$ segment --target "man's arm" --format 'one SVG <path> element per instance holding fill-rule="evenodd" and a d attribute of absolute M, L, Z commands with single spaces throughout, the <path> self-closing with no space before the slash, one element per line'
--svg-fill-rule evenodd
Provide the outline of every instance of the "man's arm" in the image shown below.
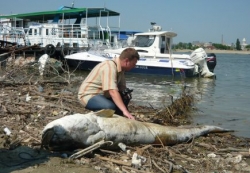
<path fill-rule="evenodd" d="M 109 90 L 109 93 L 112 98 L 114 102 L 117 106 L 123 113 L 127 118 L 131 119 L 135 119 L 133 115 L 131 114 L 130 113 L 127 109 L 123 102 L 120 94 L 117 90 L 113 89 Z"/>

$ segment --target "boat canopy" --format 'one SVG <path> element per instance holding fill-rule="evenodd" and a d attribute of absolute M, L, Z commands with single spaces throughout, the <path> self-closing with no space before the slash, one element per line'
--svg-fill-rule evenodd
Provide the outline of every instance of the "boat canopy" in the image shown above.
<path fill-rule="evenodd" d="M 142 35 L 150 35 L 148 36 L 152 35 L 150 36 L 157 35 L 164 35 L 169 37 L 173 37 L 177 36 L 177 33 L 168 31 L 159 31 L 155 32 L 148 32 L 136 33 L 135 36 Z"/>
<path fill-rule="evenodd" d="M 38 20 L 42 20 L 44 21 L 49 20 L 53 20 L 55 16 L 59 14 L 60 16 L 66 19 L 78 18 L 80 16 L 84 18 L 98 17 L 119 16 L 120 14 L 120 13 L 110 10 L 106 8 L 75 8 L 71 9 L 68 9 L 52 11 L 45 11 L 29 13 L 16 14 L 8 15 L 0 15 L 0 20 L 1 18 L 6 19 L 11 19 L 15 18 L 24 19 L 28 19 L 32 21 Z"/>
<path fill-rule="evenodd" d="M 118 34 L 119 41 L 120 40 L 127 40 L 129 36 L 132 36 L 137 33 L 141 33 L 141 31 L 137 31 L 127 30 L 122 31 L 124 30 L 120 31 L 112 31 L 112 33 L 117 34 Z"/>

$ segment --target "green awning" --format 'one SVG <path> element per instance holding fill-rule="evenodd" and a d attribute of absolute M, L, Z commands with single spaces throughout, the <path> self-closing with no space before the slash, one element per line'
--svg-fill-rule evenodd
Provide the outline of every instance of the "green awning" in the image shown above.
<path fill-rule="evenodd" d="M 96 17 L 100 17 L 100 13 L 102 17 L 109 16 L 119 16 L 120 14 L 120 13 L 104 8 L 75 8 L 73 9 L 62 10 L 52 11 L 46 11 L 29 13 L 17 14 L 10 15 L 0 16 L 0 18 L 11 19 L 15 18 L 22 19 L 28 19 L 32 21 L 38 20 L 42 20 L 44 21 L 49 20 L 53 20 L 56 15 L 59 15 L 60 17 L 64 16 L 64 19 L 73 19 L 78 17 L 81 16 L 86 19 L 86 15 L 87 13 L 87 18 Z"/>

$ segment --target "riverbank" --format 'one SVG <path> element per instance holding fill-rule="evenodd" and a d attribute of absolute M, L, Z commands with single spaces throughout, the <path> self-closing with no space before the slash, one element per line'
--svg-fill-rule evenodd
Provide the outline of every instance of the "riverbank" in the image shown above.
<path fill-rule="evenodd" d="M 127 145 L 125 150 L 112 150 L 108 147 L 99 149 L 93 151 L 89 148 L 84 156 L 75 160 L 67 158 L 77 151 L 60 151 L 54 152 L 41 148 L 42 131 L 47 124 L 52 121 L 74 113 L 86 113 L 90 112 L 78 103 L 76 86 L 80 85 L 84 77 L 80 77 L 70 72 L 64 74 L 53 73 L 53 71 L 45 71 L 44 76 L 40 76 L 38 69 L 25 65 L 18 68 L 7 68 L 4 74 L 5 78 L 0 83 L 1 87 L 0 98 L 0 125 L 2 129 L 0 132 L 0 170 L 4 173 L 35 173 L 52 172 L 56 173 L 63 172 L 85 172 L 92 173 L 115 172 L 119 173 L 126 172 L 161 172 L 242 172 L 240 173 L 250 172 L 250 159 L 249 150 L 250 138 L 236 137 L 231 133 L 213 133 L 200 136 L 189 141 L 169 146 L 150 144 Z M 139 106 L 132 100 L 128 108 L 138 121 L 143 122 L 148 122 L 168 126 L 180 126 L 190 128 L 189 122 L 191 117 L 184 117 L 190 108 L 194 110 L 193 103 L 186 99 L 182 102 L 175 102 L 175 106 L 164 109 L 158 110 L 151 106 L 147 107 Z M 154 129 L 149 129 L 154 135 Z"/>
<path fill-rule="evenodd" d="M 246 51 L 232 50 L 220 50 L 212 49 L 214 50 L 209 49 L 205 49 L 206 53 L 210 53 L 221 54 L 249 54 L 250 56 L 250 51 Z M 173 51 L 176 53 L 190 53 L 193 51 L 189 49 L 177 49 Z"/>

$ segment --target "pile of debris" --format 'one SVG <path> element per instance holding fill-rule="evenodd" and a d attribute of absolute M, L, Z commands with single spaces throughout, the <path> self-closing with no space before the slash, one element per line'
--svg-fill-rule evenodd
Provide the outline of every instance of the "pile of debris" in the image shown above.
<path fill-rule="evenodd" d="M 57 169 L 59 173 L 68 170 L 74 170 L 70 172 L 77 172 L 78 168 L 84 173 L 83 169 L 91 169 L 87 172 L 136 172 L 140 173 L 149 172 L 250 172 L 250 153 L 249 149 L 250 139 L 237 137 L 229 133 L 217 134 L 211 134 L 194 139 L 185 143 L 172 146 L 154 145 L 155 144 L 147 145 L 127 146 L 123 143 L 119 144 L 120 148 L 117 150 L 109 150 L 109 142 L 99 143 L 82 150 L 53 152 L 41 149 L 41 134 L 43 129 L 49 122 L 67 115 L 77 113 L 85 113 L 89 112 L 80 105 L 77 99 L 77 87 L 83 79 L 75 78 L 72 73 L 56 74 L 40 77 L 38 69 L 32 72 L 23 66 L 22 67 L 9 70 L 3 70 L 0 72 L 1 76 L 5 75 L 4 79 L 0 81 L 0 154 L 0 169 L 9 172 L 16 170 L 20 171 L 26 169 L 31 169 L 35 172 L 43 168 L 47 173 L 51 169 Z M 184 95 L 170 106 L 161 110 L 157 110 L 151 107 L 141 107 L 132 102 L 129 106 L 130 111 L 135 115 L 137 120 L 141 121 L 152 122 L 166 125 L 187 125 L 190 121 L 185 113 L 187 110 L 187 106 L 193 107 L 193 98 Z"/>

